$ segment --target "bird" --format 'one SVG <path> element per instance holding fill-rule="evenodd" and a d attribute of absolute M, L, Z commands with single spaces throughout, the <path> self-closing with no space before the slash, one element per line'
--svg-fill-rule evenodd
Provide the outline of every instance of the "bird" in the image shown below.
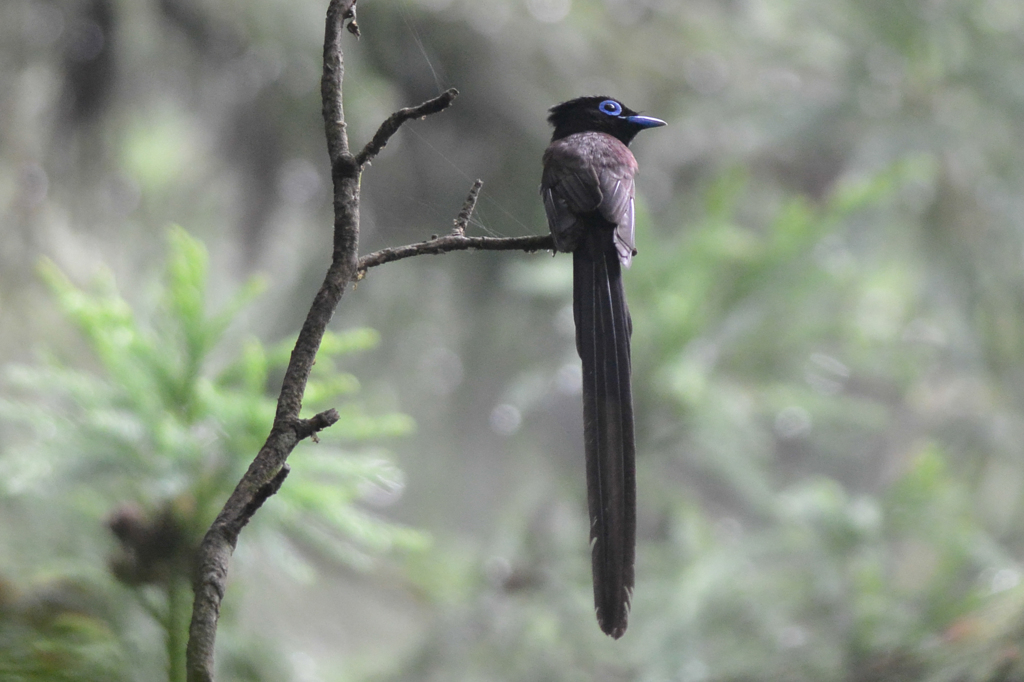
<path fill-rule="evenodd" d="M 634 582 L 636 516 L 635 453 L 630 344 L 632 325 L 622 282 L 622 268 L 629 268 L 636 252 L 634 244 L 634 177 L 639 167 L 628 145 L 641 130 L 666 125 L 663 120 L 641 115 L 610 96 L 583 96 L 551 107 L 548 120 L 555 130 L 544 154 L 540 192 L 556 251 L 573 253 L 573 310 L 577 349 L 582 365 L 584 436 L 593 582 L 596 618 L 602 631 L 616 640 L 626 631 Z"/>

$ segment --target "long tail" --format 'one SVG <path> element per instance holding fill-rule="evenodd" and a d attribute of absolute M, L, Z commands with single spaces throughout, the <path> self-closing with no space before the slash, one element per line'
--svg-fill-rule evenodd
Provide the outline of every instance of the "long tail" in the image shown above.
<path fill-rule="evenodd" d="M 620 265 L 610 231 L 597 229 L 586 232 L 574 254 L 574 289 L 573 304 L 578 352 L 582 360 L 585 452 L 591 532 L 593 582 L 597 620 L 602 630 L 613 638 L 619 638 L 626 630 L 634 580 L 636 510 L 634 426 L 630 379 L 631 371 L 630 348 L 631 322 L 622 284 Z"/>

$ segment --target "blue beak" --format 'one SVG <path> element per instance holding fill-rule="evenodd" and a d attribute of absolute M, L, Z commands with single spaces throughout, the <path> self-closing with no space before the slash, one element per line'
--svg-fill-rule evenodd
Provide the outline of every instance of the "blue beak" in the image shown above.
<path fill-rule="evenodd" d="M 625 117 L 625 120 L 641 128 L 649 128 L 658 127 L 666 125 L 665 121 L 656 118 L 638 115 L 634 115 Z"/>

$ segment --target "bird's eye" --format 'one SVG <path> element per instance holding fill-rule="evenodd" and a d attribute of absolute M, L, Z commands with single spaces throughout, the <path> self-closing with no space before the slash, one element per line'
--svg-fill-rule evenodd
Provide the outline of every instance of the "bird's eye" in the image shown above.
<path fill-rule="evenodd" d="M 603 113 L 613 116 L 621 115 L 622 107 L 618 102 L 609 99 L 601 102 L 598 108 Z"/>

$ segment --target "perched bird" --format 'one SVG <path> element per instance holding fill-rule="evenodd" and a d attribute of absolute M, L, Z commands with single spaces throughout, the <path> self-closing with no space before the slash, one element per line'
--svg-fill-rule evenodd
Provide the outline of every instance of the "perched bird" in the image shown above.
<path fill-rule="evenodd" d="M 634 253 L 634 176 L 639 166 L 627 146 L 641 129 L 666 125 L 662 120 L 639 115 L 609 96 L 575 98 L 551 108 L 548 120 L 554 127 L 553 139 L 544 154 L 541 193 L 556 250 L 573 253 L 574 274 L 573 303 L 577 349 L 582 361 L 584 434 L 596 617 L 602 630 L 613 638 L 620 638 L 626 629 L 634 579 L 636 510 L 634 426 L 630 378 L 631 371 L 630 340 L 632 325 L 622 285 L 621 267 L 629 267 Z"/>

